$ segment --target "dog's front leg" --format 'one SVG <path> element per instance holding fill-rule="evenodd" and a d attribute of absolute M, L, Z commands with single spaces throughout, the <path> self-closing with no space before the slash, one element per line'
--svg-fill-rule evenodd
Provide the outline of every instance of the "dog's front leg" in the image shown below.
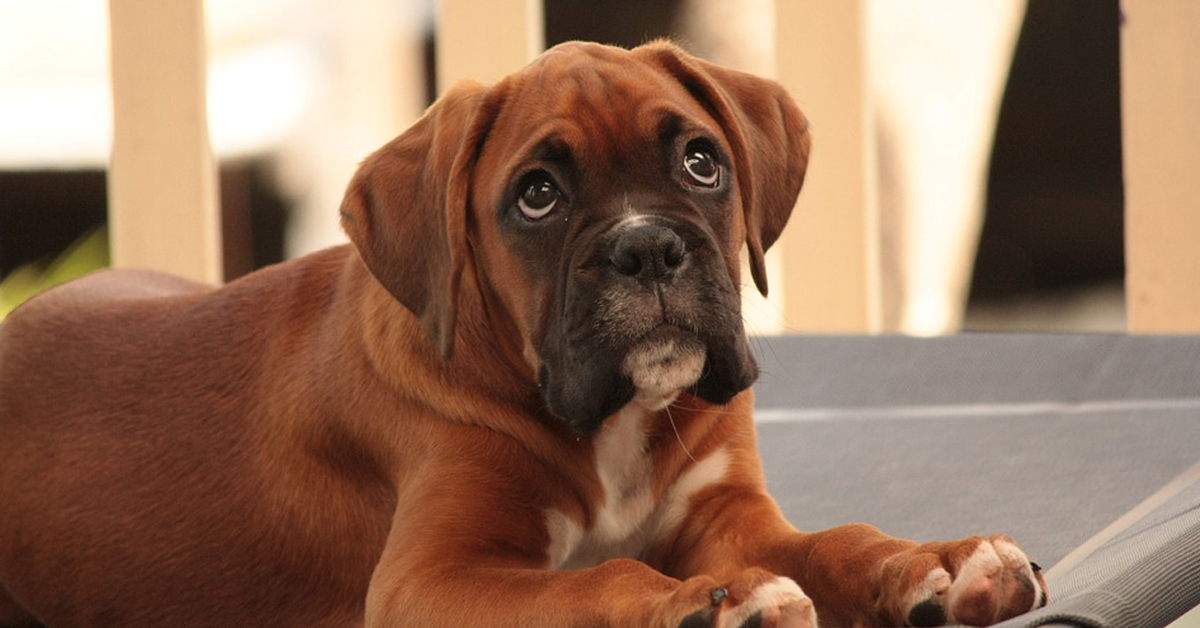
<path fill-rule="evenodd" d="M 793 547 L 794 569 L 815 600 L 829 600 L 827 615 L 839 625 L 891 625 L 938 626 L 947 624 L 990 625 L 1037 608 L 1047 603 L 1046 588 L 1039 568 L 1031 562 L 1013 540 L 1003 534 L 921 544 L 888 536 L 871 526 L 856 523 L 810 534 L 797 533 L 784 544 Z"/>
<path fill-rule="evenodd" d="M 701 576 L 681 581 L 663 575 L 644 563 L 627 559 L 613 559 L 593 568 L 563 571 L 549 571 L 530 566 L 491 566 L 448 563 L 416 570 L 392 572 L 374 581 L 367 603 L 367 628 L 405 626 L 502 627 L 721 628 L 764 626 L 783 628 L 814 628 L 816 619 L 810 601 L 801 595 L 797 586 L 779 586 L 780 578 L 761 569 L 747 569 L 724 580 Z"/>
<path fill-rule="evenodd" d="M 685 577 L 691 573 L 716 573 L 751 565 L 793 578 L 813 600 L 822 626 L 935 626 L 958 623 L 983 626 L 995 623 L 1046 604 L 1046 585 L 1038 567 L 1028 559 L 1011 538 L 1001 535 L 922 544 L 892 537 L 869 525 L 853 524 L 814 533 L 799 533 L 785 521 L 772 499 L 758 486 L 733 487 L 721 486 L 697 497 L 667 564 L 675 566 L 667 571 Z"/>
<path fill-rule="evenodd" d="M 736 628 L 744 626 L 807 628 L 816 625 L 812 605 L 795 584 L 761 568 L 750 567 L 716 576 L 700 575 L 682 580 L 670 577 L 639 560 L 614 559 L 586 569 L 556 570 L 550 568 L 550 537 L 544 513 L 531 506 L 539 501 L 521 493 L 528 481 L 507 482 L 485 474 L 440 474 L 435 494 L 423 494 L 403 501 L 420 505 L 400 509 L 370 583 L 365 612 L 366 628 L 409 626 L 471 628 L 602 627 L 625 628 Z"/>

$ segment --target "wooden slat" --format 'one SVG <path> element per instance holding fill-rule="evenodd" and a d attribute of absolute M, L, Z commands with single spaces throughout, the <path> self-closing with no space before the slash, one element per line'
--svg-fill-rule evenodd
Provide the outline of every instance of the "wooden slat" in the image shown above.
<path fill-rule="evenodd" d="M 489 84 L 524 66 L 544 48 L 543 10 L 539 0 L 440 0 L 438 4 L 437 47 L 437 73 L 439 94 L 463 79 L 468 79 Z"/>
<path fill-rule="evenodd" d="M 109 0 L 114 126 L 113 151 L 109 174 L 109 216 L 114 266 L 157 269 L 212 283 L 221 280 L 221 251 L 215 162 L 210 148 L 206 118 L 206 43 L 202 0 Z"/>
<path fill-rule="evenodd" d="M 869 113 L 864 0 L 777 0 L 775 4 L 778 77 L 810 119 L 814 145 L 806 182 L 791 222 L 781 238 L 782 281 L 773 281 L 771 290 L 780 292 L 786 328 L 795 332 L 876 332 L 880 329 L 879 224 L 875 179 L 874 134 Z"/>
<path fill-rule="evenodd" d="M 298 204 L 290 214 L 286 232 L 286 255 L 292 257 L 345 242 L 346 236 L 339 223 L 339 208 L 348 183 L 361 160 L 410 126 L 425 109 L 425 17 L 419 4 L 392 0 L 359 0 L 330 6 L 333 19 L 326 25 L 329 37 L 326 50 L 332 67 L 320 89 L 318 112 L 305 122 L 305 128 L 279 149 L 279 176 L 294 183 L 284 185 L 305 191 L 296 198 Z"/>
<path fill-rule="evenodd" d="M 1190 0 L 1126 0 L 1121 4 L 1125 17 L 1121 41 L 1123 131 L 1126 210 L 1127 313 L 1129 330 L 1135 333 L 1200 333 L 1200 178 L 1195 171 L 1200 158 L 1200 4 Z"/>

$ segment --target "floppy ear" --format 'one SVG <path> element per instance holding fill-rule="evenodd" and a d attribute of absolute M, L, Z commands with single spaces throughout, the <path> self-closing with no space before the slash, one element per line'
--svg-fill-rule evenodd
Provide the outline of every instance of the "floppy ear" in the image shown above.
<path fill-rule="evenodd" d="M 443 358 L 449 358 L 454 349 L 456 302 L 466 251 L 466 226 L 470 179 L 478 153 L 498 109 L 500 100 L 479 84 L 463 84 L 455 87 L 431 106 L 412 127 L 368 157 L 351 180 L 340 209 L 342 224 L 369 270 L 397 300 L 416 316 Z"/>
<path fill-rule="evenodd" d="M 792 99 L 777 82 L 721 67 L 693 57 L 668 42 L 656 42 L 635 50 L 635 54 L 649 57 L 684 86 L 717 120 L 731 145 L 735 171 L 743 204 L 752 277 L 760 292 L 766 296 L 768 290 L 764 253 L 778 238 L 793 209 L 804 179 L 810 148 L 808 122 Z"/>

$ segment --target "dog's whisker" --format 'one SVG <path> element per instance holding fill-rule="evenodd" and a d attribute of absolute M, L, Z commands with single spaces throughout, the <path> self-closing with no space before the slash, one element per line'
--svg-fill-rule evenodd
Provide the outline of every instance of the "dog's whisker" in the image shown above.
<path fill-rule="evenodd" d="M 680 434 L 671 411 L 671 404 L 665 408 L 665 412 L 676 438 L 684 452 L 693 463 L 697 462 L 697 461 L 684 442 Z"/>

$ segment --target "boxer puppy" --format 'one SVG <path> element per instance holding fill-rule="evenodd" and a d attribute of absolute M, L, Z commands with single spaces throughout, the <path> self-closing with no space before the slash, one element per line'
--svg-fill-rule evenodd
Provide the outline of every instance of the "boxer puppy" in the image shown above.
<path fill-rule="evenodd" d="M 438 101 L 416 125 L 368 158 L 351 181 L 340 213 L 352 243 L 258 271 L 219 289 L 143 272 L 109 271 L 54 290 L 18 309 L 0 331 L 0 626 L 456 626 L 610 626 L 683 628 L 756 626 L 988 624 L 1033 609 L 1047 601 L 1042 575 L 1007 536 L 921 544 L 893 538 L 863 524 L 804 534 L 789 525 L 765 490 L 755 443 L 750 386 L 757 374 L 740 317 L 740 249 L 747 246 L 754 283 L 766 292 L 763 254 L 783 229 L 801 186 L 809 151 L 808 122 L 774 82 L 709 65 L 664 42 L 626 50 L 573 42 L 557 47 L 494 86 L 462 85 Z"/>

